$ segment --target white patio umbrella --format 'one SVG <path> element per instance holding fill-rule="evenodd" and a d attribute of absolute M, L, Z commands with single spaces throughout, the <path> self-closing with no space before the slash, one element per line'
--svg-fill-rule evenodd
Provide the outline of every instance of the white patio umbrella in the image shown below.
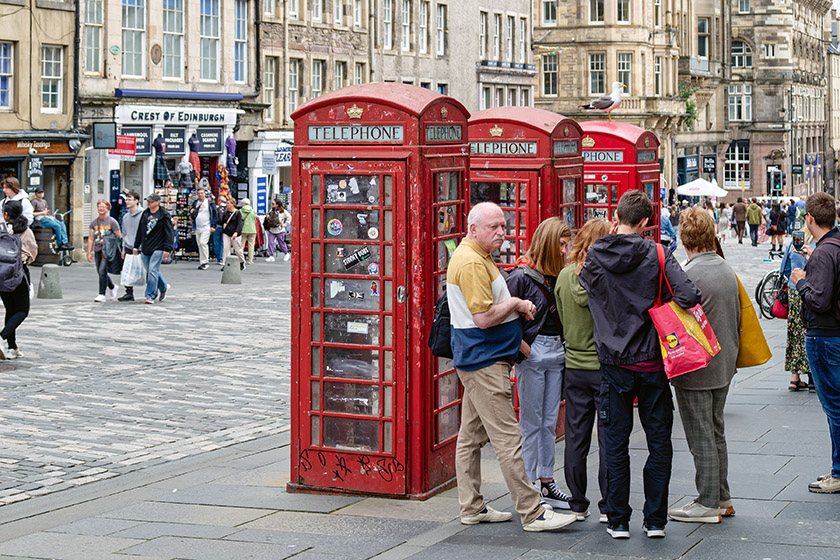
<path fill-rule="evenodd" d="M 714 183 L 702 178 L 698 178 L 686 184 L 677 187 L 677 194 L 683 196 L 714 197 L 725 197 L 729 192 L 717 186 L 716 181 Z"/>

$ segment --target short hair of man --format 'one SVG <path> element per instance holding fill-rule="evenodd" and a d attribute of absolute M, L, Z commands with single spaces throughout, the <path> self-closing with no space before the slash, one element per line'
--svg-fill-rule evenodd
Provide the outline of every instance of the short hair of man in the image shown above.
<path fill-rule="evenodd" d="M 141 199 L 141 194 L 135 191 L 129 191 L 128 194 L 129 197 L 133 198 L 138 201 L 142 200 Z"/>
<path fill-rule="evenodd" d="M 704 210 L 692 208 L 681 213 L 679 220 L 679 236 L 685 248 L 701 252 L 714 250 L 716 237 L 714 220 L 708 212 Z"/>
<path fill-rule="evenodd" d="M 492 202 L 481 202 L 472 207 L 468 215 L 467 222 L 468 226 L 475 224 L 477 225 L 482 222 L 486 214 L 492 209 L 501 209 L 498 205 Z"/>
<path fill-rule="evenodd" d="M 650 200 L 644 192 L 639 190 L 632 190 L 625 193 L 620 199 L 617 207 L 618 221 L 620 225 L 638 226 L 645 218 L 651 219 L 653 215 L 653 207 Z"/>
<path fill-rule="evenodd" d="M 819 192 L 811 195 L 806 199 L 805 210 L 814 220 L 819 227 L 829 229 L 834 227 L 836 219 L 835 200 L 832 196 L 824 192 Z"/>
<path fill-rule="evenodd" d="M 737 199 L 737 203 L 743 203 L 743 199 L 742 197 L 738 197 Z"/>

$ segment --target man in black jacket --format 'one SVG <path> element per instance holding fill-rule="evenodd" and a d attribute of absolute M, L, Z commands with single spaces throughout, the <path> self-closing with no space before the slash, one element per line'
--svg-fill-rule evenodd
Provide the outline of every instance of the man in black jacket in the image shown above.
<path fill-rule="evenodd" d="M 617 208 L 617 220 L 612 233 L 598 240 L 592 245 L 580 274 L 580 283 L 588 293 L 590 310 L 593 316 L 595 345 L 601 367 L 601 418 L 605 426 L 608 481 L 606 508 L 609 534 L 614 538 L 629 538 L 629 523 L 632 510 L 629 505 L 630 476 L 628 446 L 633 424 L 633 402 L 638 396 L 638 411 L 646 436 L 649 454 L 644 470 L 644 529 L 648 537 L 664 537 L 673 451 L 671 441 L 673 414 L 672 396 L 664 370 L 658 338 L 648 311 L 659 296 L 664 304 L 670 301 L 672 296 L 665 282 L 660 283 L 660 266 L 655 242 L 640 235 L 653 217 L 653 205 L 642 191 L 634 190 L 622 195 Z M 667 254 L 664 264 L 664 274 L 671 286 L 674 300 L 684 309 L 700 303 L 700 292 L 688 278 L 672 255 Z"/>
<path fill-rule="evenodd" d="M 806 331 L 805 345 L 813 383 L 824 411 L 827 416 L 832 447 L 832 467 L 830 473 L 818 477 L 816 481 L 809 484 L 809 491 L 817 493 L 840 493 L 840 310 L 837 303 L 840 298 L 840 233 L 835 226 L 835 202 L 833 197 L 826 193 L 820 192 L 809 196 L 805 205 L 805 222 L 818 244 L 809 257 L 807 245 L 802 248 L 808 261 L 804 271 L 798 268 L 792 271 L 791 277 L 802 300 L 801 314 Z"/>
<path fill-rule="evenodd" d="M 166 298 L 168 285 L 160 273 L 160 266 L 163 259 L 169 256 L 173 249 L 174 239 L 174 230 L 171 216 L 160 204 L 161 196 L 153 192 L 147 198 L 148 203 L 140 218 L 134 245 L 134 254 L 142 254 L 142 258 L 147 270 L 147 281 L 145 295 L 145 304 L 152 304 L 159 292 L 158 302 L 162 303 Z"/>

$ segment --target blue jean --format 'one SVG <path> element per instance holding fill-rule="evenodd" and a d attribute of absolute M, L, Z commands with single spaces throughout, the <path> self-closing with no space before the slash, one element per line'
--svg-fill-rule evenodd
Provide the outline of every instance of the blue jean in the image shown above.
<path fill-rule="evenodd" d="M 223 226 L 217 225 L 214 230 L 211 234 L 211 246 L 216 259 L 220 265 L 223 261 Z"/>
<path fill-rule="evenodd" d="M 759 228 L 761 224 L 749 224 L 749 231 L 751 240 L 753 244 L 758 244 Z"/>
<path fill-rule="evenodd" d="M 527 359 L 516 365 L 516 378 L 519 403 L 519 424 L 523 439 L 522 454 L 526 473 L 532 481 L 542 478 L 554 479 L 556 426 L 562 394 L 562 384 L 565 365 L 565 355 L 562 338 L 558 336 L 546 336 L 538 335 L 531 345 L 531 351 Z"/>
<path fill-rule="evenodd" d="M 632 511 L 629 504 L 630 488 L 630 470 L 629 441 L 633 426 L 633 402 L 638 396 L 638 413 L 646 436 L 648 455 L 643 471 L 645 503 L 643 509 L 644 521 L 653 526 L 665 526 L 667 518 L 668 495 L 673 455 L 671 436 L 673 421 L 673 403 L 671 391 L 664 370 L 652 372 L 638 372 L 621 367 L 601 364 L 601 409 L 598 414 L 604 425 L 607 463 L 607 489 L 606 512 L 610 523 L 629 523 Z"/>
<path fill-rule="evenodd" d="M 167 289 L 167 285 L 159 269 L 163 258 L 163 250 L 156 250 L 151 255 L 141 254 L 143 262 L 147 270 L 147 279 L 145 297 L 148 300 L 154 300 L 158 292 L 164 293 Z"/>
<path fill-rule="evenodd" d="M 42 227 L 49 228 L 54 231 L 56 238 L 56 243 L 60 246 L 68 243 L 68 237 L 66 227 L 64 223 L 60 222 L 54 218 L 49 216 L 44 216 L 40 218 L 39 223 Z"/>
<path fill-rule="evenodd" d="M 832 448 L 832 476 L 840 479 L 840 337 L 820 337 L 806 336 L 806 353 L 809 361 L 812 381 L 823 409 L 827 417 Z"/>

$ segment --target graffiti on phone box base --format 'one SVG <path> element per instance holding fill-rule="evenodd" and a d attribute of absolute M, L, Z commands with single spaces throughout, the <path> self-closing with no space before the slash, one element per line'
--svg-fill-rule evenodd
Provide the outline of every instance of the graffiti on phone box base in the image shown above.
<path fill-rule="evenodd" d="M 357 456 L 354 461 L 359 467 L 358 472 L 348 467 L 347 461 L 348 457 L 341 455 L 334 455 L 334 464 L 329 464 L 328 457 L 320 451 L 310 453 L 310 450 L 306 449 L 301 451 L 299 455 L 300 469 L 304 473 L 319 467 L 330 473 L 334 481 L 343 482 L 353 476 L 359 475 L 365 477 L 378 475 L 384 482 L 392 482 L 398 473 L 405 472 L 405 467 L 398 459 L 382 457 L 373 462 L 369 456 L 365 455 Z"/>

